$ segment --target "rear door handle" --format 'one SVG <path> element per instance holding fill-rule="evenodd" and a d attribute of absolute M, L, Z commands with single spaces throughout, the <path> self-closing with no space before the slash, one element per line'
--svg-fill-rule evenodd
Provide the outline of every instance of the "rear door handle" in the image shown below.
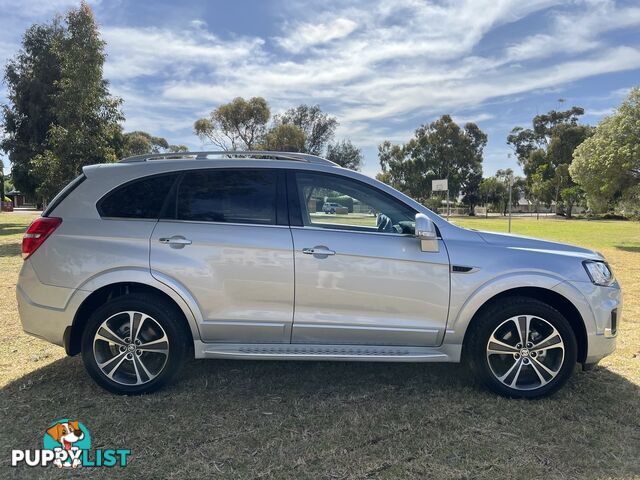
<path fill-rule="evenodd" d="M 335 255 L 336 253 L 335 251 L 331 250 L 326 247 L 322 246 L 315 246 L 317 247 L 309 248 L 303 248 L 302 251 L 303 254 L 315 255 L 324 256 Z"/>
<path fill-rule="evenodd" d="M 163 244 L 168 244 L 172 248 L 182 248 L 186 245 L 192 244 L 192 241 L 182 236 L 176 235 L 166 238 L 168 237 L 159 238 L 159 242 Z"/>

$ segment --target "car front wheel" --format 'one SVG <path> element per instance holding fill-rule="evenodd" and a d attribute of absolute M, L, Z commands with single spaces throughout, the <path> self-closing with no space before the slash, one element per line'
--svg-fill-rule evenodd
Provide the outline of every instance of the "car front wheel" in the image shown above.
<path fill-rule="evenodd" d="M 175 307 L 162 298 L 151 295 L 133 294 L 117 298 L 103 305 L 94 312 L 89 319 L 82 336 L 82 357 L 87 371 L 99 385 L 111 392 L 119 394 L 141 394 L 156 390 L 169 382 L 179 370 L 186 359 L 189 351 L 188 344 L 189 334 L 179 313 Z"/>
<path fill-rule="evenodd" d="M 472 370 L 480 381 L 497 393 L 510 397 L 535 398 L 552 394 L 565 384 L 572 372 L 577 360 L 577 343 L 572 328 L 562 314 L 549 305 L 534 299 L 519 297 L 513 297 L 504 300 L 487 309 L 473 324 L 469 333 L 466 355 Z"/>

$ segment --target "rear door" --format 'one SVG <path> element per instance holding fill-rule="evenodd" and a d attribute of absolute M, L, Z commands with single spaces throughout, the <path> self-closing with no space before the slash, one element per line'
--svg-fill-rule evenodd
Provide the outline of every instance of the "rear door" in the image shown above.
<path fill-rule="evenodd" d="M 438 240 L 439 252 L 423 252 L 414 233 L 415 211 L 398 200 L 365 183 L 339 175 L 314 172 L 297 172 L 289 177 L 289 184 L 295 257 L 296 299 L 292 343 L 399 345 L 430 346 L 439 344 L 444 336 L 449 306 L 449 259 L 442 240 Z M 342 213 L 324 214 L 323 205 L 328 202 L 340 204 Z"/>
<path fill-rule="evenodd" d="M 275 343 L 289 342 L 293 315 L 294 287 L 294 271 L 291 236 L 286 217 L 284 174 L 274 169 L 239 169 L 224 169 L 187 171 L 174 187 L 164 214 L 152 234 L 150 259 L 152 274 L 166 275 L 186 288 L 196 301 L 204 318 L 204 323 L 198 327 L 204 342 Z"/>

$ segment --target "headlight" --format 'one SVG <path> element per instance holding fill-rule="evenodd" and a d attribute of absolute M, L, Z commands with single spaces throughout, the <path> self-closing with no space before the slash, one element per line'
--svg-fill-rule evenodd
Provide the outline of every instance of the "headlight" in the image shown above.
<path fill-rule="evenodd" d="M 599 261 L 584 261 L 583 263 L 584 267 L 592 282 L 597 285 L 606 286 L 610 286 L 614 281 L 614 277 L 613 273 L 605 262 Z"/>

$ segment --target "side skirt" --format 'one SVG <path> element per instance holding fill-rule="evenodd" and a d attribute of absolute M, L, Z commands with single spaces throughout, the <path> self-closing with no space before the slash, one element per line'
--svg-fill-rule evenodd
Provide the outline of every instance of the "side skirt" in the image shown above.
<path fill-rule="evenodd" d="M 287 360 L 340 361 L 417 362 L 459 362 L 461 354 L 461 345 L 444 345 L 437 347 L 393 346 L 351 345 L 288 344 L 246 344 L 206 343 L 199 341 L 194 341 L 195 358 L 216 358 L 258 360 Z"/>

